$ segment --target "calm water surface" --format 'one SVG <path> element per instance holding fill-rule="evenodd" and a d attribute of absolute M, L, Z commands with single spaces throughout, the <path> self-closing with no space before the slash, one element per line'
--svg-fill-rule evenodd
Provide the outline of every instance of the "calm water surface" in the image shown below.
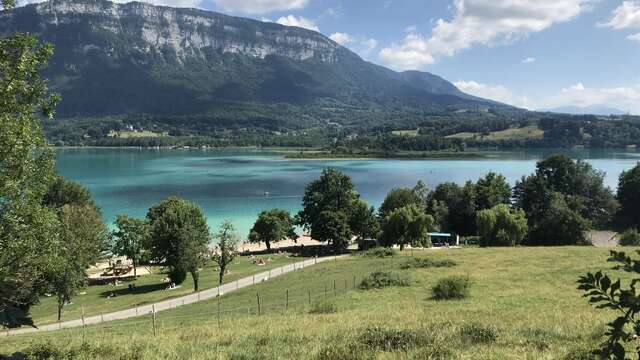
<path fill-rule="evenodd" d="M 421 179 L 432 188 L 441 182 L 452 181 L 461 184 L 468 180 L 474 180 L 491 170 L 503 174 L 512 185 L 521 177 L 534 171 L 536 160 L 560 151 L 548 150 L 525 151 L 512 153 L 496 153 L 482 159 L 404 160 L 284 160 L 280 154 L 260 152 L 242 152 L 115 149 L 65 149 L 58 152 L 57 168 L 61 174 L 88 187 L 102 209 L 106 221 L 112 223 L 117 214 L 127 214 L 143 218 L 150 206 L 174 194 L 197 203 L 205 210 L 210 226 L 214 229 L 225 219 L 231 219 L 245 237 L 260 210 L 277 207 L 288 209 L 294 212 L 299 210 L 305 184 L 317 178 L 325 167 L 334 167 L 350 175 L 362 197 L 377 207 L 391 188 L 401 186 L 412 186 Z M 615 189 L 618 175 L 640 161 L 640 153 L 611 150 L 563 151 L 572 157 L 585 159 L 596 168 L 606 172 L 606 184 Z"/>

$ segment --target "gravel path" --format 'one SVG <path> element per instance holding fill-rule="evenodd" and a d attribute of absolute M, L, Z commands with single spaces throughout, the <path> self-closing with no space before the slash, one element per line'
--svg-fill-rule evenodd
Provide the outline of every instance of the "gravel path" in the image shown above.
<path fill-rule="evenodd" d="M 80 319 L 73 320 L 42 326 L 38 328 L 24 328 L 0 332 L 0 337 L 43 332 L 48 332 L 88 325 L 98 324 L 152 314 L 155 310 L 156 313 L 214 298 L 220 294 L 226 294 L 273 278 L 323 262 L 336 259 L 336 257 L 324 257 L 322 258 L 315 258 L 277 268 L 240 279 L 236 281 L 188 295 L 155 303 L 110 313 L 103 314 L 96 316 L 86 317 L 84 320 Z"/>

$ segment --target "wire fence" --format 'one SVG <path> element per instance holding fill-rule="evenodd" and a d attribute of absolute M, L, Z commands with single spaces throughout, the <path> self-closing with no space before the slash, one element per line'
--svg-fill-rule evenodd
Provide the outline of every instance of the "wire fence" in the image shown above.
<path fill-rule="evenodd" d="M 9 330 L 0 332 L 0 338 L 7 337 L 39 336 L 48 337 L 70 332 L 82 332 L 83 339 L 88 334 L 96 332 L 103 334 L 105 330 L 117 333 L 119 328 L 129 332 L 132 327 L 149 328 L 151 334 L 156 335 L 171 322 L 194 318 L 215 318 L 218 324 L 234 315 L 259 316 L 274 313 L 283 313 L 300 308 L 313 306 L 316 301 L 341 295 L 357 288 L 364 275 L 345 274 L 330 276 L 319 286 L 306 286 L 298 284 L 291 288 L 257 287 L 255 292 L 244 292 L 236 295 L 235 291 L 250 286 L 259 284 L 281 275 L 300 270 L 319 263 L 330 261 L 337 261 L 339 257 L 315 258 L 273 269 L 225 284 L 215 288 L 149 305 L 145 305 L 112 313 L 88 317 L 83 316 L 79 319 L 44 326 L 39 329 L 31 329 Z M 198 303 L 197 306 L 177 310 L 183 306 Z"/>
<path fill-rule="evenodd" d="M 307 313 L 320 301 L 331 299 L 341 296 L 345 296 L 357 289 L 365 274 L 347 274 L 330 277 L 314 286 L 306 286 L 298 284 L 294 287 L 277 289 L 271 288 L 257 287 L 254 291 L 247 291 L 240 294 L 231 293 L 227 295 L 223 294 L 207 301 L 201 303 L 196 306 L 164 312 L 157 312 L 152 304 L 152 312 L 127 320 L 111 321 L 92 324 L 87 323 L 84 318 L 80 319 L 81 326 L 62 328 L 57 331 L 45 331 L 33 333 L 15 334 L 10 338 L 36 337 L 40 340 L 55 337 L 81 338 L 83 342 L 107 336 L 126 335 L 133 331 L 137 334 L 147 334 L 151 336 L 158 336 L 173 329 L 177 329 L 186 325 L 209 324 L 213 326 L 222 326 L 221 323 L 231 320 L 236 320 L 240 317 L 257 317 L 274 314 L 301 313 Z"/>

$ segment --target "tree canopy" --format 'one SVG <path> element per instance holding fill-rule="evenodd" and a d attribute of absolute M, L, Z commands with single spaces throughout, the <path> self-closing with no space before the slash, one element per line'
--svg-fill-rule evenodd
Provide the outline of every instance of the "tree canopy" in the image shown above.
<path fill-rule="evenodd" d="M 382 244 L 388 246 L 399 245 L 402 249 L 407 245 L 428 247 L 432 245 L 429 240 L 428 233 L 434 226 L 435 221 L 432 216 L 426 214 L 414 204 L 411 204 L 394 210 L 383 220 L 381 239 Z"/>
<path fill-rule="evenodd" d="M 617 195 L 617 199 L 620 203 L 619 220 L 624 226 L 640 228 L 640 165 L 636 165 L 633 169 L 624 172 L 620 175 Z"/>
<path fill-rule="evenodd" d="M 147 222 L 143 220 L 133 218 L 126 215 L 118 215 L 114 223 L 115 229 L 110 233 L 113 240 L 112 254 L 119 256 L 124 256 L 131 260 L 134 270 L 134 277 L 137 277 L 137 268 L 141 259 L 143 250 L 147 247 L 149 232 L 149 226 Z"/>
<path fill-rule="evenodd" d="M 194 284 L 194 290 L 198 292 L 199 268 L 204 266 L 210 238 L 209 228 L 201 208 L 192 203 L 175 197 L 172 197 L 150 208 L 147 217 L 150 225 L 149 234 L 150 248 L 155 260 L 162 263 L 170 269 L 170 276 L 175 283 L 181 283 L 185 278 L 185 274 L 191 274 Z"/>
<path fill-rule="evenodd" d="M 522 242 L 528 231 L 528 227 L 526 217 L 524 211 L 520 209 L 510 209 L 506 204 L 500 204 L 490 209 L 482 210 L 476 216 L 477 225 L 480 236 L 480 242 L 481 246 L 513 246 L 518 245 Z"/>
<path fill-rule="evenodd" d="M 295 221 L 287 210 L 277 209 L 272 209 L 270 210 L 266 210 L 260 213 L 255 223 L 250 232 L 249 241 L 253 243 L 260 243 L 264 242 L 268 250 L 272 249 L 270 244 L 284 240 L 288 238 L 295 241 L 298 237 L 295 231 Z"/>

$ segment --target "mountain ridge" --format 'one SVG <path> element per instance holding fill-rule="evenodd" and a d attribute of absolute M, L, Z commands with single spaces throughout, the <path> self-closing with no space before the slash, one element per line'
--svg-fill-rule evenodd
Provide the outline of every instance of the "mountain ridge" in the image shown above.
<path fill-rule="evenodd" d="M 310 122 L 343 121 L 341 116 L 365 122 L 367 117 L 384 115 L 390 122 L 395 114 L 423 112 L 428 113 L 470 108 L 508 107 L 502 104 L 465 94 L 450 82 L 436 75 L 417 71 L 397 72 L 361 59 L 358 55 L 321 34 L 310 30 L 227 15 L 205 10 L 159 6 L 137 2 L 118 4 L 105 0 L 51 0 L 0 12 L 0 35 L 19 30 L 34 33 L 43 40 L 54 44 L 56 52 L 45 75 L 51 79 L 51 87 L 63 96 L 58 112 L 61 118 L 118 116 L 124 114 L 205 115 L 223 117 L 231 111 L 236 118 L 267 117 L 292 120 L 292 116 L 306 119 Z M 338 109 L 328 113 L 325 109 Z M 353 115 L 339 115 L 346 112 Z"/>

